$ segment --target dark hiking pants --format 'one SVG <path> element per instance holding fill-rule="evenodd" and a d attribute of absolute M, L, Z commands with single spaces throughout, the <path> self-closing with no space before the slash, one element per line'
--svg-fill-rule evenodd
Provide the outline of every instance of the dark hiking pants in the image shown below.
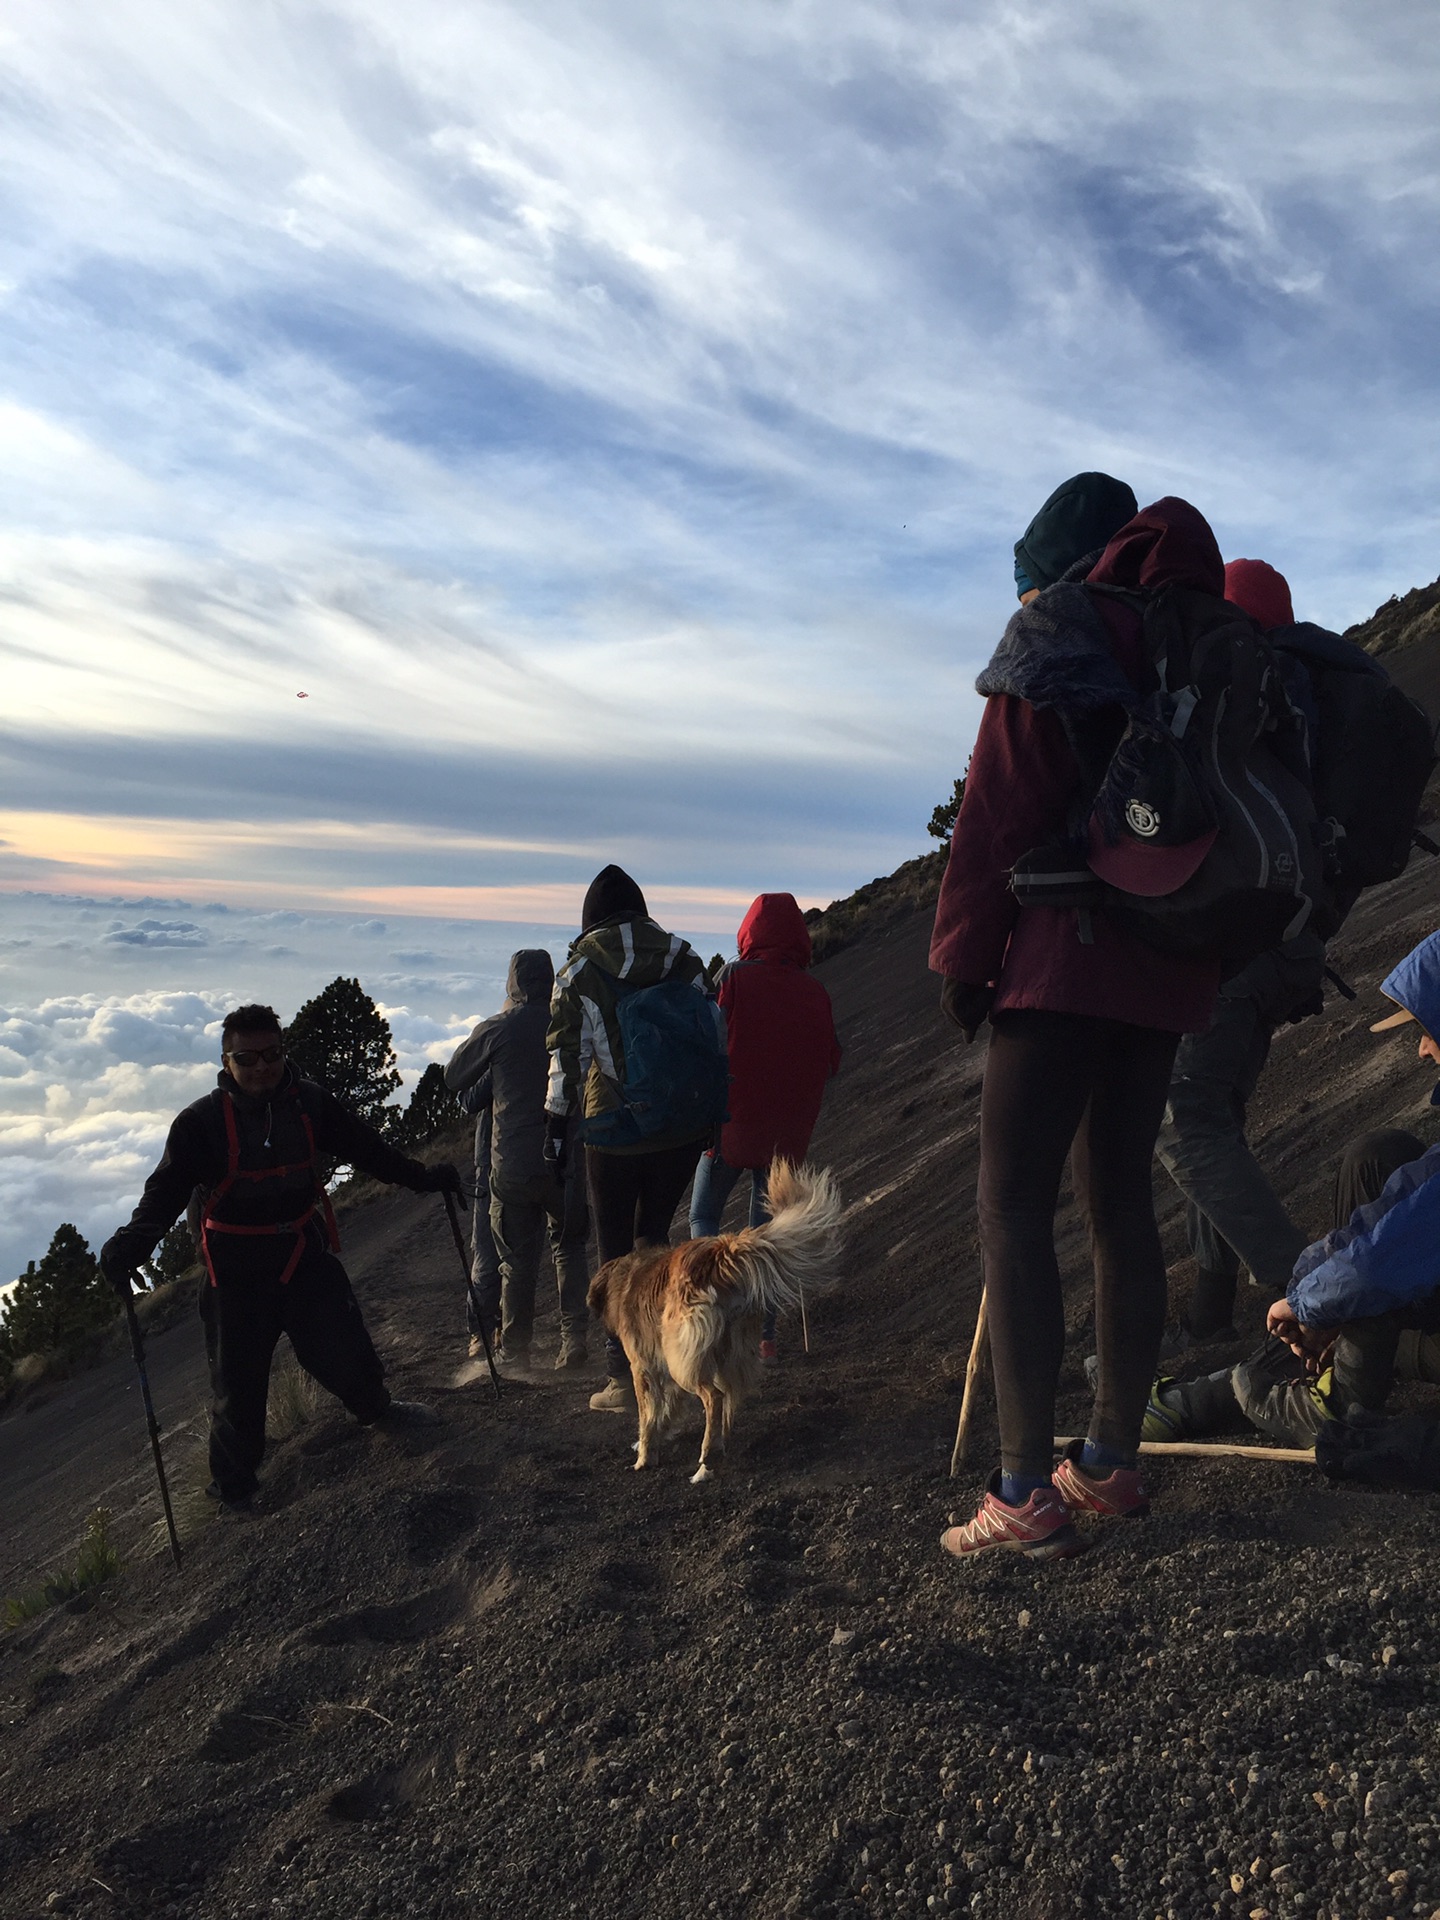
<path fill-rule="evenodd" d="M 675 1212 L 696 1170 L 699 1154 L 710 1138 L 708 1134 L 689 1142 L 649 1153 L 619 1154 L 586 1147 L 585 1154 L 590 1206 L 596 1232 L 599 1265 L 630 1252 L 639 1245 L 667 1245 Z M 630 1369 L 621 1342 L 607 1330 L 606 1363 L 610 1379 L 628 1380 Z"/>
<path fill-rule="evenodd" d="M 1156 1154 L 1186 1198 L 1188 1243 L 1203 1276 L 1190 1312 L 1193 1330 L 1201 1335 L 1217 1331 L 1230 1322 L 1241 1261 L 1273 1298 L 1284 1292 L 1306 1237 L 1290 1218 L 1250 1150 L 1245 1137 L 1246 1108 L 1266 1063 L 1275 1030 L 1320 993 L 1325 955 L 1319 940 L 1308 936 L 1262 955 L 1221 987 L 1210 1026 L 1202 1033 L 1183 1036 L 1178 1048 L 1165 1118 L 1156 1143 Z"/>
<path fill-rule="evenodd" d="M 1170 1081 L 1178 1036 L 1117 1021 L 1018 1009 L 994 1015 L 982 1095 L 978 1206 L 1003 1465 L 1011 1473 L 1048 1477 L 1053 1464 L 1054 1403 L 1065 1338 L 1064 1308 L 1054 1241 L 1054 1214 L 1066 1158 L 1071 1152 L 1075 1194 L 1089 1225 L 1095 1272 L 1095 1315 L 1100 1377 L 1090 1434 L 1105 1445 L 1128 1452 L 1137 1448 L 1167 1311 L 1166 1271 L 1153 1206 L 1151 1159 Z"/>
<path fill-rule="evenodd" d="M 500 1325 L 501 1305 L 501 1275 L 500 1260 L 491 1228 L 488 1166 L 482 1171 L 477 1163 L 476 1189 L 471 1210 L 471 1274 L 474 1292 L 473 1301 L 467 1291 L 466 1324 L 470 1336 L 477 1336 L 481 1329 L 476 1317 L 474 1299 L 478 1300 L 486 1332 L 493 1338 Z"/>
<path fill-rule="evenodd" d="M 252 1491 L 265 1449 L 266 1402 L 272 1358 L 281 1333 L 288 1336 L 299 1364 L 363 1422 L 375 1421 L 390 1403 L 382 1368 L 342 1264 L 334 1255 L 310 1246 L 288 1282 L 235 1269 L 240 1263 L 226 1258 L 218 1286 L 202 1285 L 200 1303 L 213 1395 L 209 1455 L 211 1475 L 225 1498 L 240 1498 Z"/>
<path fill-rule="evenodd" d="M 1347 1323 L 1338 1333 L 1326 1371 L 1317 1379 L 1307 1376 L 1303 1364 L 1282 1341 L 1272 1338 L 1230 1374 L 1234 1403 L 1246 1420 L 1280 1444 L 1309 1447 L 1327 1421 L 1358 1408 L 1381 1411 L 1394 1384 L 1397 1347 L 1405 1330 L 1440 1330 L 1439 1292 L 1392 1312 Z M 1362 1135 L 1348 1146 L 1338 1167 L 1334 1193 L 1334 1226 L 1344 1226 L 1356 1208 L 1377 1199 L 1393 1171 L 1424 1153 L 1423 1143 L 1409 1133 L 1390 1130 Z M 1214 1398 L 1205 1391 L 1218 1376 L 1182 1387 L 1181 1412 L 1188 1432 L 1213 1430 Z"/>
<path fill-rule="evenodd" d="M 583 1182 L 577 1177 L 562 1183 L 558 1178 L 511 1184 L 491 1183 L 490 1226 L 501 1270 L 502 1346 L 512 1355 L 532 1345 L 536 1292 L 542 1249 L 547 1233 L 556 1276 L 563 1343 L 584 1346 L 588 1322 L 587 1298 L 589 1279 L 587 1248 L 589 1222 Z"/>

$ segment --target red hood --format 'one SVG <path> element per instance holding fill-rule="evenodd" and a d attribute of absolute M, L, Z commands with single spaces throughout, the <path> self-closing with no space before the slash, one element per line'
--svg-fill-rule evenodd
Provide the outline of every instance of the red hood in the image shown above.
<path fill-rule="evenodd" d="M 1167 496 L 1142 510 L 1114 536 L 1088 577 L 1089 582 L 1151 592 L 1169 584 L 1182 585 L 1223 598 L 1225 591 L 1225 568 L 1213 531 L 1198 510 L 1182 499 Z"/>
<path fill-rule="evenodd" d="M 811 939 L 803 914 L 794 896 L 788 893 L 767 893 L 759 896 L 748 911 L 738 933 L 738 952 L 742 960 L 768 959 L 807 968 L 811 961 Z"/>

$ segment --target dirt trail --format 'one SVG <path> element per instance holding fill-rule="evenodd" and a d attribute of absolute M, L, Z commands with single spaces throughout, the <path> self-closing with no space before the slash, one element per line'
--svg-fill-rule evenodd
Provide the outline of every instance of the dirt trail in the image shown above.
<path fill-rule="evenodd" d="M 824 967 L 849 1052 L 814 1144 L 848 1200 L 847 1287 L 814 1311 L 808 1363 L 793 1331 L 716 1484 L 690 1487 L 691 1435 L 649 1476 L 629 1472 L 631 1424 L 586 1410 L 599 1370 L 512 1386 L 498 1412 L 464 1363 L 458 1273 L 439 1202 L 392 1194 L 349 1216 L 345 1254 L 397 1390 L 436 1402 L 446 1419 L 438 1435 L 401 1441 L 358 1431 L 331 1406 L 271 1453 L 257 1512 L 198 1522 L 181 1576 L 155 1556 L 148 1453 L 126 1361 L 117 1361 L 0 1423 L 0 1529 L 7 1591 L 74 1551 L 89 1508 L 108 1501 L 131 1564 L 86 1613 L 59 1611 L 0 1639 L 0 1916 L 372 1916 L 971 1913 L 990 1920 L 1067 1915 L 1410 1915 L 1440 1908 L 1440 1640 L 1433 1623 L 1434 1501 L 1333 1489 L 1295 1469 L 1163 1461 L 1151 1521 L 1104 1531 L 1087 1557 L 1044 1573 L 1013 1562 L 956 1568 L 935 1547 L 947 1507 L 973 1503 L 977 1481 L 944 1477 L 978 1284 L 972 1203 L 982 1051 L 960 1045 L 938 1019 L 921 913 L 839 954 Z M 1359 909 L 1333 957 L 1363 995 L 1281 1035 L 1254 1116 L 1260 1150 L 1304 1226 L 1322 1226 L 1335 1153 L 1355 1128 L 1393 1122 L 1438 1132 L 1410 1046 L 1366 1034 L 1377 978 L 1436 918 L 1440 863 L 1419 863 Z M 153 1343 L 155 1381 L 178 1481 L 196 1483 L 202 1369 L 199 1327 L 190 1322 Z M 1081 1368 L 1090 1300 L 1077 1226 L 1067 1208 L 1062 1246 L 1072 1328 L 1059 1418 L 1074 1431 L 1087 1413 Z M 1189 1284 L 1174 1195 L 1161 1189 L 1178 1303 Z M 1267 1304 L 1252 1289 L 1241 1300 L 1252 1336 Z M 977 1457 L 994 1446 L 987 1407 Z"/>

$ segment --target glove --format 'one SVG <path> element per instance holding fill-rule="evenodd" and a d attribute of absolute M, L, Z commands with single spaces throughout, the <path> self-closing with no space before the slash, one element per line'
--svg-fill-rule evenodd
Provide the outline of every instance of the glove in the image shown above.
<path fill-rule="evenodd" d="M 450 1193 L 464 1204 L 467 1198 L 458 1169 L 452 1163 L 439 1163 L 424 1167 L 417 1191 L 429 1193 Z"/>
<path fill-rule="evenodd" d="M 129 1300 L 133 1294 L 135 1264 L 120 1236 L 116 1235 L 106 1242 L 99 1255 L 99 1263 L 103 1276 L 122 1301 Z"/>
<path fill-rule="evenodd" d="M 547 1115 L 545 1126 L 545 1157 L 552 1161 L 557 1177 L 564 1179 L 568 1160 L 568 1133 L 571 1116 L 566 1115 Z"/>
<path fill-rule="evenodd" d="M 1329 1422 L 1316 1434 L 1316 1462 L 1332 1481 L 1344 1479 L 1379 1486 L 1440 1490 L 1440 1424 L 1417 1413 L 1391 1417 L 1355 1408 L 1342 1420 Z"/>
<path fill-rule="evenodd" d="M 973 1042 L 981 1026 L 988 1017 L 996 995 L 995 987 L 970 983 L 946 977 L 942 984 L 940 1003 L 944 1015 L 961 1030 L 967 1043 Z"/>

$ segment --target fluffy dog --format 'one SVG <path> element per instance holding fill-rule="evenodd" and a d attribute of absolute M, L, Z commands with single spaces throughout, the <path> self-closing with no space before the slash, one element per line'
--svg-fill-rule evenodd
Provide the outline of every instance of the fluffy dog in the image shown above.
<path fill-rule="evenodd" d="M 593 1277 L 588 1305 L 622 1343 L 631 1367 L 639 1414 L 636 1470 L 651 1466 L 684 1392 L 699 1397 L 706 1411 L 697 1483 L 709 1478 L 714 1454 L 723 1449 L 739 1404 L 754 1388 L 759 1373 L 758 1342 L 763 1313 L 796 1307 L 803 1292 L 812 1296 L 836 1285 L 841 1201 L 829 1172 L 776 1160 L 770 1168 L 768 1190 L 772 1219 L 758 1227 L 666 1247 L 643 1247 L 605 1264 Z"/>

